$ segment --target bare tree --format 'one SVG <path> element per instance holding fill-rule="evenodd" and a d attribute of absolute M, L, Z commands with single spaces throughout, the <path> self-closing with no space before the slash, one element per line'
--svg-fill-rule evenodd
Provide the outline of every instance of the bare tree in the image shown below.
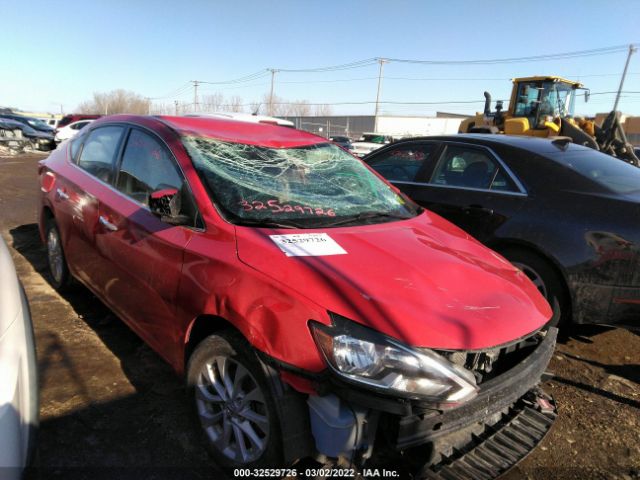
<path fill-rule="evenodd" d="M 278 96 L 274 94 L 272 98 L 269 93 L 265 93 L 261 103 L 264 105 L 263 110 L 263 114 L 271 115 L 276 116 L 282 116 L 286 115 L 286 111 L 288 107 L 285 100 Z"/>
<path fill-rule="evenodd" d="M 200 110 L 204 112 L 214 112 L 222 110 L 222 106 L 224 105 L 225 101 L 223 94 L 219 92 L 215 92 L 217 93 L 202 96 L 200 104 Z"/>
<path fill-rule="evenodd" d="M 311 108 L 307 100 L 296 100 L 290 104 L 288 110 L 287 115 L 298 116 L 309 116 L 311 113 Z"/>
<path fill-rule="evenodd" d="M 150 111 L 150 100 L 133 92 L 122 89 L 118 89 L 110 92 L 94 92 L 93 99 L 81 103 L 78 107 L 78 113 L 101 114 L 117 114 L 121 113 L 142 114 L 148 114 Z"/>
<path fill-rule="evenodd" d="M 314 110 L 315 116 L 331 116 L 333 113 L 333 109 L 331 105 L 325 104 L 319 104 L 321 105 L 316 105 Z"/>
<path fill-rule="evenodd" d="M 228 105 L 227 106 L 227 110 L 231 111 L 232 112 L 244 112 L 243 101 L 241 97 L 236 95 L 232 97 Z"/>

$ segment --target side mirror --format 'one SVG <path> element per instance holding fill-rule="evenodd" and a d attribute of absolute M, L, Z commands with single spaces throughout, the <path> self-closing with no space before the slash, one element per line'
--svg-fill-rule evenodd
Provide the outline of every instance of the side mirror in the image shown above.
<path fill-rule="evenodd" d="M 180 214 L 181 208 L 181 197 L 178 190 L 174 188 L 168 188 L 152 192 L 149 197 L 149 207 L 152 214 L 158 217 L 162 221 L 171 225 L 187 225 L 191 223 L 191 219 L 186 215 Z"/>

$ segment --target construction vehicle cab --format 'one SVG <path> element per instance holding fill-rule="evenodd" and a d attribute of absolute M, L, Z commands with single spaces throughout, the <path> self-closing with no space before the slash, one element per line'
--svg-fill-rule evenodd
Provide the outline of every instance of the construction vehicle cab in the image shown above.
<path fill-rule="evenodd" d="M 583 88 L 582 84 L 557 77 L 528 77 L 514 80 L 514 85 L 511 98 L 509 112 L 510 116 L 505 123 L 505 128 L 528 129 L 537 130 L 532 133 L 536 136 L 546 136 L 550 133 L 559 131 L 559 125 L 553 121 L 558 118 L 573 116 L 574 110 L 575 90 Z M 515 126 L 525 119 L 529 125 Z"/>
<path fill-rule="evenodd" d="M 600 127 L 590 120 L 574 116 L 575 100 L 579 90 L 584 90 L 585 101 L 589 100 L 589 91 L 581 83 L 555 76 L 535 76 L 514 79 L 508 110 L 504 113 L 502 101 L 496 101 L 496 111 L 491 112 L 491 95 L 485 91 L 485 111 L 465 120 L 460 124 L 459 133 L 502 133 L 512 135 L 523 135 L 539 137 L 568 137 L 575 143 L 599 150 L 638 166 L 638 160 L 627 140 L 619 120 L 619 114 L 613 110 Z"/>

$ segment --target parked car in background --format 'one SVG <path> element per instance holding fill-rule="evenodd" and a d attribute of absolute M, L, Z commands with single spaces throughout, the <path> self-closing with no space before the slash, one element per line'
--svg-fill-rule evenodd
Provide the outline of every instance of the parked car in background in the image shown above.
<path fill-rule="evenodd" d="M 58 119 L 54 118 L 50 118 L 48 119 L 43 119 L 44 122 L 48 125 L 55 130 L 57 128 L 59 121 Z"/>
<path fill-rule="evenodd" d="M 16 154 L 22 152 L 26 147 L 31 145 L 31 141 L 23 135 L 21 124 L 12 120 L 8 120 L 0 118 L 0 147 L 6 148 L 9 153 Z"/>
<path fill-rule="evenodd" d="M 351 150 L 353 147 L 352 143 L 350 138 L 346 136 L 333 136 L 329 138 L 329 140 L 343 148 L 347 150 Z"/>
<path fill-rule="evenodd" d="M 288 120 L 270 116 L 245 113 L 235 112 L 216 112 L 212 113 L 192 114 L 184 115 L 187 117 L 199 117 L 222 118 L 239 121 L 253 123 L 269 124 L 292 128 L 295 127 L 294 123 Z"/>
<path fill-rule="evenodd" d="M 74 122 L 81 120 L 94 120 L 99 118 L 103 115 L 91 114 L 68 114 L 60 119 L 56 127 L 56 131 Z"/>
<path fill-rule="evenodd" d="M 640 231 L 637 220 L 640 214 L 640 170 L 603 153 L 570 143 L 565 139 L 553 140 L 500 135 L 454 135 L 403 140 L 370 155 L 364 160 L 375 170 L 422 206 L 438 213 L 514 263 L 537 285 L 554 309 L 553 324 L 570 323 L 594 323 L 640 327 Z"/>
<path fill-rule="evenodd" d="M 391 135 L 387 135 L 378 133 L 364 133 L 357 141 L 352 143 L 352 153 L 358 157 L 362 157 L 381 147 L 394 141 L 394 139 Z"/>
<path fill-rule="evenodd" d="M 36 354 L 34 342 L 34 334 L 27 299 L 19 282 L 11 256 L 4 240 L 0 237 L 0 419 L 0 475 L 3 480 L 17 480 L 21 478 L 24 468 L 28 465 L 33 449 L 38 422 L 39 403 Z"/>
<path fill-rule="evenodd" d="M 94 120 L 87 119 L 74 122 L 64 127 L 57 129 L 55 135 L 55 142 L 59 143 L 69 139 L 73 137 L 83 128 Z"/>
<path fill-rule="evenodd" d="M 537 386 L 555 347 L 556 328 L 546 328 L 552 310 L 528 277 L 450 223 L 414 204 L 347 152 L 323 138 L 295 129 L 209 117 L 154 117 L 115 116 L 98 119 L 40 163 L 40 230 L 47 247 L 52 283 L 58 289 L 68 288 L 72 276 L 86 285 L 180 373 L 185 373 L 207 446 L 223 468 L 283 467 L 303 457 L 325 455 L 329 464 L 349 465 L 356 469 L 392 458 L 421 475 L 440 471 L 450 479 L 476 456 L 482 456 L 488 478 L 499 475 L 531 451 L 552 425 L 556 415 L 555 403 Z"/>
<path fill-rule="evenodd" d="M 16 121 L 28 126 L 35 130 L 39 132 L 49 133 L 53 133 L 53 129 L 47 123 L 40 119 L 31 117 L 27 117 L 22 115 L 11 113 L 4 113 L 0 114 L 0 118 L 2 118 Z"/>
<path fill-rule="evenodd" d="M 15 133 L 17 130 L 21 130 L 21 137 L 27 141 L 27 146 L 35 150 L 45 151 L 49 151 L 55 148 L 54 135 L 52 131 L 40 131 L 33 128 L 28 124 L 5 118 L 0 118 L 0 122 L 5 126 L 5 130 L 10 130 Z"/>

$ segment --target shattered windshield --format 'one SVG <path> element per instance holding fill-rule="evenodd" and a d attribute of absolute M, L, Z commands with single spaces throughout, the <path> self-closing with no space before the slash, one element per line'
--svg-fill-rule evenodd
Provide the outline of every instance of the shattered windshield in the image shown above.
<path fill-rule="evenodd" d="M 292 148 L 269 148 L 228 142 L 197 136 L 185 136 L 182 140 L 213 200 L 228 220 L 238 224 L 303 228 L 324 227 L 384 222 L 414 217 L 420 208 L 382 181 L 358 160 L 333 144 L 321 144 Z"/>

